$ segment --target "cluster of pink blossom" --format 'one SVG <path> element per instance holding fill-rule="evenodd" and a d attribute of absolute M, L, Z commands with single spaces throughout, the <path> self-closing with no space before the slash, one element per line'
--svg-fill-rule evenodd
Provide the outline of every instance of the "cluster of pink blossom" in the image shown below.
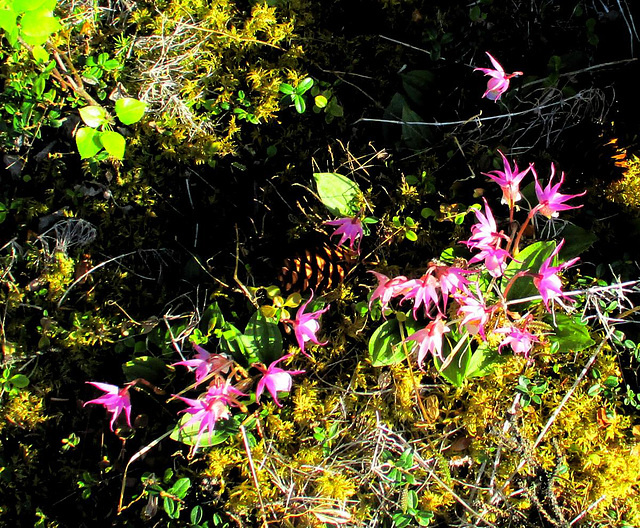
<path fill-rule="evenodd" d="M 551 310 L 550 303 L 555 299 L 566 298 L 558 273 L 576 262 L 575 258 L 556 266 L 551 265 L 565 242 L 560 242 L 550 256 L 543 261 L 538 270 L 522 270 L 511 278 L 504 291 L 494 288 L 497 301 L 488 305 L 475 278 L 486 271 L 494 281 L 503 276 L 510 260 L 517 260 L 518 249 L 524 230 L 537 213 L 548 218 L 558 217 L 558 212 L 579 207 L 568 205 L 566 201 L 584 194 L 566 195 L 557 192 L 565 177 L 563 172 L 559 183 L 553 185 L 555 166 L 551 164 L 551 176 L 548 184 L 543 190 L 533 164 L 521 172 L 515 163 L 513 170 L 504 155 L 500 153 L 505 169 L 485 174 L 499 185 L 503 192 L 502 202 L 509 206 L 512 235 L 508 236 L 498 228 L 493 213 L 485 199 L 484 211 L 473 209 L 477 222 L 471 228 L 471 237 L 463 243 L 476 252 L 463 267 L 449 266 L 432 262 L 424 274 L 416 280 L 401 276 L 391 278 L 374 271 L 378 284 L 370 298 L 370 308 L 378 298 L 384 312 L 393 298 L 400 298 L 400 305 L 410 300 L 413 304 L 413 316 L 417 319 L 419 307 L 430 321 L 425 327 L 408 336 L 405 340 L 416 342 L 418 349 L 417 363 L 421 369 L 428 352 L 443 362 L 442 351 L 444 336 L 456 322 L 446 322 L 449 313 L 453 312 L 458 316 L 457 323 L 460 331 L 486 339 L 488 334 L 505 334 L 499 345 L 500 352 L 509 345 L 513 352 L 527 356 L 539 338 L 527 329 L 533 317 L 529 315 L 521 317 L 511 313 L 506 307 L 506 293 L 516 279 L 525 276 L 531 277 L 547 310 Z M 521 200 L 520 183 L 528 172 L 533 172 L 538 205 L 533 206 L 520 228 L 513 221 L 516 202 Z M 450 297 L 455 301 L 455 306 L 448 311 L 447 306 Z"/>
<path fill-rule="evenodd" d="M 212 435 L 218 420 L 230 418 L 232 408 L 242 408 L 243 404 L 238 398 L 249 396 L 230 383 L 231 376 L 226 378 L 235 363 L 224 354 L 213 354 L 198 345 L 193 345 L 196 354 L 193 358 L 175 363 L 171 366 L 179 365 L 194 369 L 196 386 L 211 379 L 206 391 L 196 399 L 174 396 L 188 405 L 180 413 L 188 413 L 192 417 L 182 425 L 182 429 L 193 424 L 199 424 L 198 433 L 195 446 L 197 448 L 205 431 Z M 260 363 L 251 364 L 262 374 L 254 389 L 258 403 L 265 389 L 269 392 L 277 406 L 282 406 L 278 400 L 278 393 L 290 392 L 292 387 L 292 376 L 302 374 L 303 370 L 285 370 L 277 366 L 291 357 L 291 353 L 272 362 L 268 367 Z M 131 427 L 131 404 L 129 390 L 136 384 L 133 381 L 122 388 L 117 386 L 98 382 L 87 382 L 106 393 L 102 396 L 84 404 L 102 404 L 112 415 L 110 426 L 112 431 L 115 422 L 121 412 L 125 412 L 127 424 Z M 291 326 L 302 353 L 308 356 L 305 350 L 305 344 L 310 341 L 317 344 L 326 344 L 319 341 L 316 335 L 320 328 L 318 319 L 329 307 L 313 312 L 305 312 L 313 297 L 313 295 L 298 309 L 295 320 L 284 320 Z"/>
<path fill-rule="evenodd" d="M 393 299 L 400 298 L 400 304 L 411 302 L 414 320 L 425 316 L 429 321 L 425 327 L 408 336 L 405 341 L 413 341 L 418 347 L 417 362 L 421 369 L 428 353 L 443 362 L 443 341 L 457 323 L 457 331 L 486 340 L 489 335 L 503 335 L 498 344 L 499 352 L 509 346 L 514 353 L 528 356 L 539 337 L 528 330 L 533 314 L 517 315 L 507 310 L 506 295 L 514 281 L 523 276 L 531 277 L 547 310 L 551 311 L 553 300 L 566 299 L 559 273 L 576 262 L 577 257 L 554 267 L 553 263 L 564 243 L 563 239 L 536 270 L 521 270 L 498 288 L 493 286 L 492 293 L 483 295 L 477 278 L 487 272 L 492 285 L 505 274 L 509 261 L 517 261 L 520 242 L 526 227 L 536 214 L 549 218 L 557 217 L 560 211 L 581 207 L 568 205 L 566 201 L 584 194 L 564 195 L 559 192 L 565 173 L 554 185 L 555 167 L 551 164 L 551 176 L 545 189 L 541 186 L 533 164 L 521 172 L 515 162 L 512 168 L 505 156 L 500 152 L 504 167 L 502 171 L 497 170 L 484 174 L 499 185 L 503 193 L 502 202 L 509 207 L 509 236 L 499 229 L 491 209 L 484 198 L 484 210 L 472 209 L 477 221 L 471 228 L 471 235 L 463 244 L 476 253 L 465 263 L 451 266 L 432 261 L 423 275 L 417 278 L 391 277 L 372 270 L 379 283 L 370 296 L 369 309 L 378 299 L 384 313 Z M 197 447 L 206 431 L 212 434 L 218 421 L 230 417 L 232 408 L 245 408 L 240 398 L 249 398 L 231 381 L 237 371 L 235 362 L 223 354 L 213 354 L 194 344 L 195 357 L 174 363 L 195 370 L 195 386 L 208 381 L 207 390 L 196 399 L 174 396 L 188 406 L 180 412 L 191 416 L 181 427 L 198 424 Z M 292 391 L 292 376 L 303 374 L 302 370 L 285 370 L 277 365 L 291 358 L 290 353 L 274 361 L 268 366 L 258 363 L 251 364 L 261 374 L 254 387 L 257 403 L 266 389 L 279 407 L 278 394 Z M 319 318 L 330 306 L 311 312 L 306 311 L 314 293 L 299 308 L 294 319 L 282 320 L 292 328 L 301 353 L 307 357 L 306 343 L 327 344 L 318 340 Z M 136 380 L 121 388 L 106 383 L 88 382 L 106 394 L 85 404 L 102 404 L 112 415 L 110 426 L 112 430 L 117 417 L 124 411 L 127 423 L 131 426 L 131 405 L 129 391 L 135 384 Z M 348 243 L 351 249 L 358 252 L 363 234 L 361 221 L 356 218 L 344 218 L 325 223 L 338 227 L 333 234 L 342 236 L 338 244 Z M 525 221 L 519 226 L 514 220 L 514 213 L 519 209 L 516 203 L 521 200 L 520 183 L 529 172 L 533 173 L 538 203 L 530 209 Z M 485 296 L 498 299 L 488 306 Z M 502 89 L 496 85 L 494 91 Z"/>

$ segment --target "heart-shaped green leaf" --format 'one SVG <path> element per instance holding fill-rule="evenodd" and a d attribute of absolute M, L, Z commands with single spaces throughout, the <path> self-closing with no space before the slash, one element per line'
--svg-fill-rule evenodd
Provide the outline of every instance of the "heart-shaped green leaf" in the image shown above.
<path fill-rule="evenodd" d="M 75 138 L 79 153 L 82 159 L 90 158 L 96 155 L 103 148 L 98 136 L 99 132 L 93 128 L 83 127 L 77 131 Z"/>
<path fill-rule="evenodd" d="M 99 133 L 100 141 L 102 145 L 109 154 L 110 155 L 117 159 L 123 159 L 125 150 L 126 142 L 125 138 L 117 132 L 111 131 L 104 131 Z"/>
<path fill-rule="evenodd" d="M 130 125 L 139 121 L 144 115 L 146 107 L 146 103 L 133 98 L 121 98 L 116 101 L 115 106 L 115 111 L 118 118 L 124 125 Z"/>

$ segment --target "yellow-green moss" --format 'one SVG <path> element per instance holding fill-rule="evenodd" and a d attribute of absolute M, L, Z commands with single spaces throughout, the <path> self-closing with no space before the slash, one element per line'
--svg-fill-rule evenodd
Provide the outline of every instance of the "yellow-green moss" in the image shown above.
<path fill-rule="evenodd" d="M 12 426 L 18 427 L 25 430 L 33 430 L 40 424 L 46 421 L 49 417 L 45 415 L 44 398 L 36 395 L 26 390 L 21 390 L 18 394 L 10 398 L 4 395 L 0 407 L 0 431 L 7 427 Z"/>

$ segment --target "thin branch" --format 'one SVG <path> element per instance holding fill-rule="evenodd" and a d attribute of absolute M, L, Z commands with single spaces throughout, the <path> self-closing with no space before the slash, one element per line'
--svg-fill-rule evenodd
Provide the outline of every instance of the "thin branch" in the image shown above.
<path fill-rule="evenodd" d="M 465 120 L 444 122 L 433 122 L 411 121 L 395 120 L 371 118 L 361 118 L 354 122 L 353 125 L 363 122 L 376 122 L 380 123 L 404 125 L 421 126 L 433 126 L 438 127 L 464 125 L 472 121 L 479 122 L 486 122 L 523 115 L 536 112 L 548 108 L 564 104 L 575 99 L 583 99 L 582 93 L 579 93 L 575 95 L 552 103 L 536 106 L 526 110 L 493 116 L 484 117 L 480 117 L 480 113 Z"/>

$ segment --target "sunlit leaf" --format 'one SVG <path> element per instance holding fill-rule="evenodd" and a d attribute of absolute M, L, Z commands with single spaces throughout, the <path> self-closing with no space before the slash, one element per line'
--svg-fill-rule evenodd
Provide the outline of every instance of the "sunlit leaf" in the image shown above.
<path fill-rule="evenodd" d="M 511 261 L 507 267 L 502 278 L 501 286 L 503 290 L 514 276 L 521 271 L 530 271 L 534 273 L 538 272 L 544 260 L 548 258 L 554 250 L 556 246 L 555 241 L 540 241 L 529 245 L 517 254 L 516 259 Z M 517 278 L 507 293 L 507 299 L 512 300 L 521 299 L 536 295 L 539 293 L 533 282 L 533 278 L 529 276 L 522 276 Z"/>
<path fill-rule="evenodd" d="M 246 346 L 252 349 L 251 357 L 247 359 L 251 362 L 254 357 L 265 364 L 269 364 L 282 356 L 283 345 L 282 336 L 277 324 L 265 317 L 261 311 L 256 311 L 251 318 L 246 327 L 243 340 Z"/>
<path fill-rule="evenodd" d="M 125 138 L 117 132 L 107 130 L 99 133 L 100 141 L 105 150 L 112 156 L 117 159 L 123 159 L 124 157 L 126 142 Z"/>
<path fill-rule="evenodd" d="M 93 128 L 96 128 L 104 124 L 108 121 L 107 116 L 107 111 L 103 107 L 99 106 L 92 105 L 79 109 L 80 116 L 86 125 Z"/>
<path fill-rule="evenodd" d="M 77 148 L 82 159 L 90 158 L 96 155 L 103 148 L 98 136 L 99 132 L 93 128 L 85 127 L 81 127 L 77 132 L 75 137 Z"/>
<path fill-rule="evenodd" d="M 556 342 L 559 346 L 559 351 L 564 352 L 579 352 L 590 347 L 595 344 L 588 331 L 588 327 L 580 322 L 580 321 L 562 313 L 555 313 L 556 332 L 552 335 L 549 335 L 549 339 L 552 343 Z M 545 322 L 553 324 L 553 317 L 549 316 Z"/>
<path fill-rule="evenodd" d="M 361 192 L 357 184 L 348 178 L 336 173 L 314 173 L 314 178 L 316 182 L 319 197 L 322 202 L 333 215 L 340 217 L 347 217 L 354 216 L 357 212 L 357 203 Z"/>
<path fill-rule="evenodd" d="M 124 125 L 130 125 L 139 121 L 143 117 L 147 104 L 141 101 L 133 98 L 121 98 L 116 101 L 115 106 L 115 111 L 118 118 Z"/>

